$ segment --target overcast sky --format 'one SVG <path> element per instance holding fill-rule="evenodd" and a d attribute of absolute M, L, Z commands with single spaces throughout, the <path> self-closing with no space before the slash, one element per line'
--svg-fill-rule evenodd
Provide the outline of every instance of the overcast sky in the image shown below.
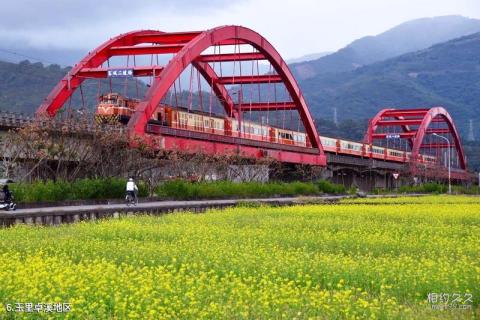
<path fill-rule="evenodd" d="M 164 31 L 177 31 L 202 30 L 221 25 L 232 24 L 242 25 L 251 28 L 265 36 L 280 52 L 284 58 L 288 59 L 312 53 L 337 50 L 352 41 L 366 35 L 375 35 L 403 22 L 417 18 L 456 14 L 474 18 L 480 18 L 480 0 L 150 0 L 22 0 L 2 0 L 0 6 L 0 38 L 2 48 L 17 41 L 37 48 L 53 47 L 91 50 L 106 39 L 121 33 L 137 29 L 156 29 Z"/>

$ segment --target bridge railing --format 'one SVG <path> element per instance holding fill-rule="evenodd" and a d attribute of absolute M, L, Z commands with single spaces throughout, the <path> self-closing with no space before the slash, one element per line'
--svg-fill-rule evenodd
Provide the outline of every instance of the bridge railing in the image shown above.
<path fill-rule="evenodd" d="M 11 112 L 5 111 L 0 111 L 0 126 L 6 128 L 15 128 L 23 126 L 33 121 L 33 117 L 20 113 Z"/>
<path fill-rule="evenodd" d="M 6 111 L 0 111 L 0 128 L 5 130 L 23 127 L 38 120 L 40 125 L 47 129 L 49 128 L 54 130 L 60 128 L 64 124 L 68 124 L 69 128 L 69 132 L 84 133 L 91 133 L 101 128 L 104 130 L 114 130 L 120 132 L 126 132 L 126 128 L 122 126 L 111 125 L 105 124 L 100 126 L 94 121 L 85 121 L 80 123 L 75 119 L 61 119 L 57 120 L 47 119 L 36 119 L 34 116 L 26 115 L 22 113 L 18 113 Z"/>

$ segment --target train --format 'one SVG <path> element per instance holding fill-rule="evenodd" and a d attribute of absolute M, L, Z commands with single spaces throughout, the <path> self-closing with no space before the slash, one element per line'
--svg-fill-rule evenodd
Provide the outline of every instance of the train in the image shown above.
<path fill-rule="evenodd" d="M 176 107 L 160 104 L 152 115 L 150 123 L 166 126 L 171 128 L 234 137 L 279 144 L 310 148 L 312 147 L 311 141 L 306 133 L 257 123 L 245 120 L 240 121 L 230 117 L 211 114 L 195 110 L 189 110 L 183 107 Z M 411 162 L 411 152 L 377 146 L 364 143 L 328 137 L 320 136 L 320 140 L 324 151 L 330 153 L 397 162 Z M 114 119 L 126 124 L 134 112 L 140 100 L 127 98 L 117 93 L 109 93 L 101 95 L 96 110 L 96 117 L 103 120 L 108 119 Z M 423 163 L 433 165 L 437 163 L 437 157 L 430 155 L 421 155 L 419 161 Z"/>
<path fill-rule="evenodd" d="M 128 98 L 118 93 L 110 93 L 104 94 L 99 97 L 99 101 L 96 108 L 95 116 L 98 122 L 103 122 L 118 121 L 124 124 L 127 123 L 139 102 L 139 99 Z"/>

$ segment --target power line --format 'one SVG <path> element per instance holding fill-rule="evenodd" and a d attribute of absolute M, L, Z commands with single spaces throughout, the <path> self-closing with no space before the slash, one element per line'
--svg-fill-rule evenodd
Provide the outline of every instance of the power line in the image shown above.
<path fill-rule="evenodd" d="M 66 67 L 67 66 L 59 63 L 46 60 L 34 57 L 6 49 L 0 48 L 0 51 L 3 52 L 14 55 L 29 59 L 32 59 L 36 61 L 41 62 L 45 64 L 54 64 L 58 65 L 62 67 Z"/>

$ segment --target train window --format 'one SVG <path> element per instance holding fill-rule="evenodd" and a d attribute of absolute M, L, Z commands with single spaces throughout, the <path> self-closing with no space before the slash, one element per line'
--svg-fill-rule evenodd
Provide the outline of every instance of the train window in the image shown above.
<path fill-rule="evenodd" d="M 179 126 L 181 127 L 185 127 L 186 129 L 187 125 L 187 115 L 184 113 L 179 112 L 178 114 L 179 118 Z"/>
<path fill-rule="evenodd" d="M 196 129 L 200 129 L 203 125 L 203 122 L 200 116 L 196 115 L 194 117 L 194 125 Z"/>
<path fill-rule="evenodd" d="M 332 139 L 324 138 L 322 138 L 321 141 L 322 144 L 328 146 L 334 146 L 336 145 L 336 141 Z"/>
<path fill-rule="evenodd" d="M 209 121 L 208 120 L 204 120 L 204 124 L 205 128 L 209 128 Z"/>
<path fill-rule="evenodd" d="M 348 143 L 348 149 L 354 150 L 358 150 L 357 146 L 350 143 Z"/>
<path fill-rule="evenodd" d="M 300 134 L 294 134 L 294 140 L 298 142 L 303 142 L 304 140 L 304 136 Z"/>
<path fill-rule="evenodd" d="M 288 140 L 293 140 L 293 138 L 291 134 L 289 133 L 283 132 L 279 132 L 279 138 L 285 139 Z"/>

